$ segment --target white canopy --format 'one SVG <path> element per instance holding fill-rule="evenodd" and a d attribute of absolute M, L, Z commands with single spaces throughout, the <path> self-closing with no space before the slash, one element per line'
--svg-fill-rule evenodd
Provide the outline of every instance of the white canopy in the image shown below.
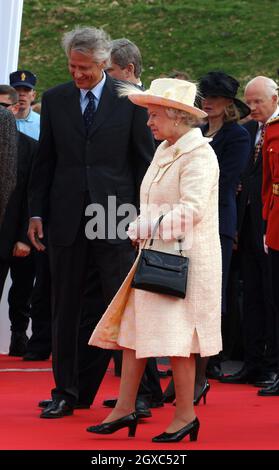
<path fill-rule="evenodd" d="M 19 47 L 23 5 L 23 0 L 0 0 L 0 84 L 9 84 L 9 74 L 17 69 L 18 63 Z"/>

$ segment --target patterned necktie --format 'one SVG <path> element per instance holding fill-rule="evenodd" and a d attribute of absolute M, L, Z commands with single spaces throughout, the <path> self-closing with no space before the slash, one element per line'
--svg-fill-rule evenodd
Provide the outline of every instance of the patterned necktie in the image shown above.
<path fill-rule="evenodd" d="M 254 157 L 254 162 L 255 164 L 257 160 L 260 152 L 261 151 L 264 140 L 265 132 L 266 128 L 266 124 L 262 124 L 261 129 L 260 137 L 258 143 L 256 144 L 253 157 Z"/>
<path fill-rule="evenodd" d="M 90 91 L 89 90 L 86 94 L 86 96 L 88 99 L 89 100 L 87 105 L 84 111 L 83 116 L 84 121 L 87 133 L 92 124 L 94 119 L 95 105 L 94 96 L 92 92 Z"/>

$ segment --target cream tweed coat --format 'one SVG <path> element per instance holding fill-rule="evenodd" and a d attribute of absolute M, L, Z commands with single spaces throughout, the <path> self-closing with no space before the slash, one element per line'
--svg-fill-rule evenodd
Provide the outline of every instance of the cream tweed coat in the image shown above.
<path fill-rule="evenodd" d="M 209 143 L 209 139 L 203 137 L 200 129 L 195 128 L 184 135 L 173 145 L 169 146 L 168 142 L 161 143 L 143 180 L 141 188 L 141 217 L 146 217 L 152 207 L 152 216 L 157 217 L 162 211 L 165 215 L 160 230 L 160 238 L 154 241 L 154 249 L 176 254 L 175 240 L 178 232 L 185 238 L 184 255 L 189 257 L 189 268 L 186 299 L 182 299 L 132 288 L 131 283 L 137 264 L 137 259 L 130 272 L 95 329 L 90 339 L 89 344 L 108 349 L 119 349 L 128 348 L 136 350 L 136 358 L 168 356 L 188 356 L 192 353 L 199 353 L 203 356 L 215 355 L 222 349 L 221 330 L 221 256 L 218 222 L 218 188 L 219 170 L 216 156 Z M 185 215 L 184 208 L 192 215 L 192 221 Z"/>

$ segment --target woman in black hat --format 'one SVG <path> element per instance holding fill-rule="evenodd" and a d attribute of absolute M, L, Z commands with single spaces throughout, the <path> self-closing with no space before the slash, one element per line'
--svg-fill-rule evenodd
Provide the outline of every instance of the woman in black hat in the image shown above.
<path fill-rule="evenodd" d="M 203 135 L 212 139 L 210 143 L 217 156 L 220 170 L 219 187 L 219 229 L 222 251 L 222 310 L 223 320 L 225 320 L 226 309 L 226 291 L 234 240 L 237 228 L 236 194 L 241 174 L 245 168 L 249 157 L 250 141 L 248 132 L 236 122 L 250 115 L 250 108 L 235 96 L 240 85 L 236 79 L 222 72 L 209 72 L 200 79 L 199 88 L 201 99 L 201 107 L 208 115 L 208 122 L 202 129 Z M 209 388 L 205 375 L 207 360 L 203 358 L 197 360 L 196 395 L 196 400 L 199 401 L 201 397 L 206 395 Z M 220 378 L 222 374 L 220 364 L 220 359 L 218 356 L 211 358 L 207 373 L 213 378 Z"/>

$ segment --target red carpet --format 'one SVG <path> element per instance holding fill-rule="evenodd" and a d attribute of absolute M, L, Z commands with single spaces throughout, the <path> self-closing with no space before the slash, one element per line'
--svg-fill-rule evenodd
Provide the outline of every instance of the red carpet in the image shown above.
<path fill-rule="evenodd" d="M 171 418 L 174 408 L 169 404 L 162 408 L 152 410 L 153 417 L 139 422 L 136 438 L 127 438 L 127 430 L 122 430 L 110 436 L 93 436 L 85 431 L 87 426 L 101 421 L 107 415 L 107 409 L 101 406 L 103 399 L 117 395 L 119 379 L 113 376 L 112 370 L 108 370 L 92 410 L 76 410 L 74 416 L 53 420 L 39 419 L 38 400 L 49 397 L 49 390 L 53 385 L 52 374 L 48 371 L 30 371 L 4 372 L 3 369 L 46 369 L 51 367 L 50 361 L 26 363 L 18 359 L 0 355 L 0 376 L 1 398 L 0 423 L 0 450 L 52 449 L 77 450 L 131 449 L 156 450 L 171 449 L 175 450 L 254 449 L 279 449 L 279 397 L 257 397 L 255 387 L 246 385 L 225 385 L 212 380 L 206 407 L 202 404 L 195 408 L 201 424 L 198 442 L 190 442 L 187 438 L 178 444 L 161 445 L 152 443 L 150 438 L 164 430 Z M 168 379 L 163 379 L 162 384 L 164 388 Z"/>

